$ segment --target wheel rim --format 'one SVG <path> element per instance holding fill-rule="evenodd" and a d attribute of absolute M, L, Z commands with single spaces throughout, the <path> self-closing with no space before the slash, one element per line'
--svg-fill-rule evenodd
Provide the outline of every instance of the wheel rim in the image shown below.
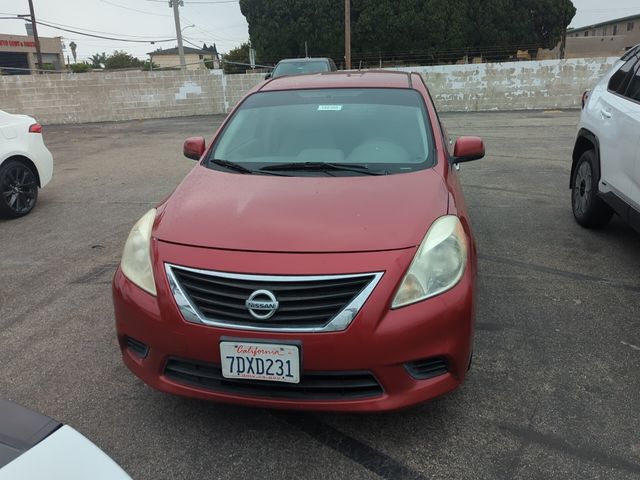
<path fill-rule="evenodd" d="M 583 216 L 587 210 L 591 201 L 591 196 L 592 176 L 591 167 L 588 162 L 583 162 L 579 167 L 575 179 L 573 192 L 574 202 L 574 210 L 579 216 Z"/>
<path fill-rule="evenodd" d="M 4 177 L 0 186 L 0 190 L 5 203 L 11 210 L 17 214 L 23 214 L 30 211 L 33 207 L 35 203 L 37 194 L 37 184 L 35 176 L 30 169 L 23 165 L 16 165 L 9 168 Z"/>

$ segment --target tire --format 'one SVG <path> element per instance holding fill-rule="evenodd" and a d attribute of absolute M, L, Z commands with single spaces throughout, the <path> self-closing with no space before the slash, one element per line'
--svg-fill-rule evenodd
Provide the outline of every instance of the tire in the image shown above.
<path fill-rule="evenodd" d="M 36 203 L 38 195 L 38 186 L 36 173 L 31 166 L 18 160 L 9 160 L 0 165 L 0 217 L 5 218 L 19 218 L 29 213 L 34 207 Z"/>
<path fill-rule="evenodd" d="M 602 228 L 609 222 L 614 212 L 598 195 L 598 179 L 594 173 L 595 171 L 596 159 L 594 151 L 590 150 L 583 153 L 579 159 L 573 173 L 572 206 L 574 217 L 579 224 L 587 228 Z"/>

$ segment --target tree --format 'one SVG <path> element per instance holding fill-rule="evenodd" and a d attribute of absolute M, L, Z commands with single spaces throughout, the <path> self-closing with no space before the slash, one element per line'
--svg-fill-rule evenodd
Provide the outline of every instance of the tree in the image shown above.
<path fill-rule="evenodd" d="M 104 64 L 106 60 L 106 56 L 105 52 L 100 53 L 96 53 L 90 57 L 90 62 L 93 68 L 97 68 L 99 69 L 104 67 Z"/>
<path fill-rule="evenodd" d="M 248 22 L 250 36 L 258 57 L 266 64 L 274 64 L 284 57 L 294 57 L 305 56 L 305 40 L 310 48 L 310 54 L 316 56 L 338 56 L 337 61 L 342 59 L 343 33 L 343 20 L 341 8 L 336 8 L 336 0 L 240 0 L 240 7 Z"/>
<path fill-rule="evenodd" d="M 145 60 L 140 66 L 142 71 L 151 71 L 156 70 L 160 68 L 156 63 L 153 63 L 149 60 Z"/>
<path fill-rule="evenodd" d="M 112 55 L 107 56 L 104 62 L 105 69 L 109 70 L 126 68 L 130 68 L 141 67 L 144 62 L 126 52 L 115 50 Z"/>
<path fill-rule="evenodd" d="M 72 40 L 69 44 L 69 46 L 71 50 L 74 61 L 75 64 L 77 61 L 77 52 L 76 54 L 77 44 L 73 41 Z"/>
<path fill-rule="evenodd" d="M 223 56 L 223 68 L 225 73 L 243 73 L 248 69 L 250 44 L 248 43 L 244 43 L 233 49 Z M 246 65 L 238 65 L 232 62 L 235 62 Z"/>
<path fill-rule="evenodd" d="M 468 55 L 482 55 L 491 59 L 500 60 L 512 57 L 518 49 L 554 48 L 576 12 L 571 0 L 351 0 L 352 52 L 355 61 L 374 62 L 380 57 L 395 57 L 413 62 L 451 63 Z M 240 7 L 248 22 L 251 42 L 262 62 L 274 64 L 283 57 L 304 57 L 306 40 L 310 55 L 332 57 L 338 64 L 343 62 L 344 42 L 344 24 L 342 2 L 338 0 L 240 0 Z"/>
<path fill-rule="evenodd" d="M 528 13 L 532 28 L 534 42 L 542 48 L 554 48 L 560 40 L 563 33 L 575 15 L 576 9 L 571 0 L 523 0 L 520 4 L 527 14 Z"/>

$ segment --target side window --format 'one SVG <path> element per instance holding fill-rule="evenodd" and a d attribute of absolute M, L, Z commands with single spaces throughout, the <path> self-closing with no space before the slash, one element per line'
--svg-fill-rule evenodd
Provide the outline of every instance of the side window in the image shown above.
<path fill-rule="evenodd" d="M 629 83 L 630 77 L 629 72 L 631 72 L 636 64 L 636 58 L 634 57 L 626 62 L 611 78 L 608 85 L 608 90 L 614 93 L 618 94 L 623 95 Z"/>
<path fill-rule="evenodd" d="M 625 96 L 640 103 L 640 68 L 636 68 L 635 74 L 633 76 L 630 82 L 629 87 Z"/>

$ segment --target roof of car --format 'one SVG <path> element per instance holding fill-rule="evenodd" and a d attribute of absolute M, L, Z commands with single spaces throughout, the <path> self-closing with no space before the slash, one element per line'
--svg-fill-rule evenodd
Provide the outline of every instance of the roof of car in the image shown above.
<path fill-rule="evenodd" d="M 633 47 L 629 48 L 623 55 L 621 59 L 626 61 L 627 60 L 631 59 L 632 57 L 640 52 L 640 44 L 638 44 Z"/>
<path fill-rule="evenodd" d="M 320 61 L 320 60 L 324 61 L 328 61 L 329 59 L 325 57 L 304 57 L 302 58 L 295 58 L 283 59 L 278 62 L 279 63 L 291 63 L 296 62 L 294 63 L 305 62 Z"/>
<path fill-rule="evenodd" d="M 259 91 L 270 91 L 319 88 L 411 88 L 411 74 L 406 72 L 394 71 L 340 71 L 336 72 L 325 72 L 313 74 L 295 75 L 278 77 L 270 80 L 263 84 Z"/>

